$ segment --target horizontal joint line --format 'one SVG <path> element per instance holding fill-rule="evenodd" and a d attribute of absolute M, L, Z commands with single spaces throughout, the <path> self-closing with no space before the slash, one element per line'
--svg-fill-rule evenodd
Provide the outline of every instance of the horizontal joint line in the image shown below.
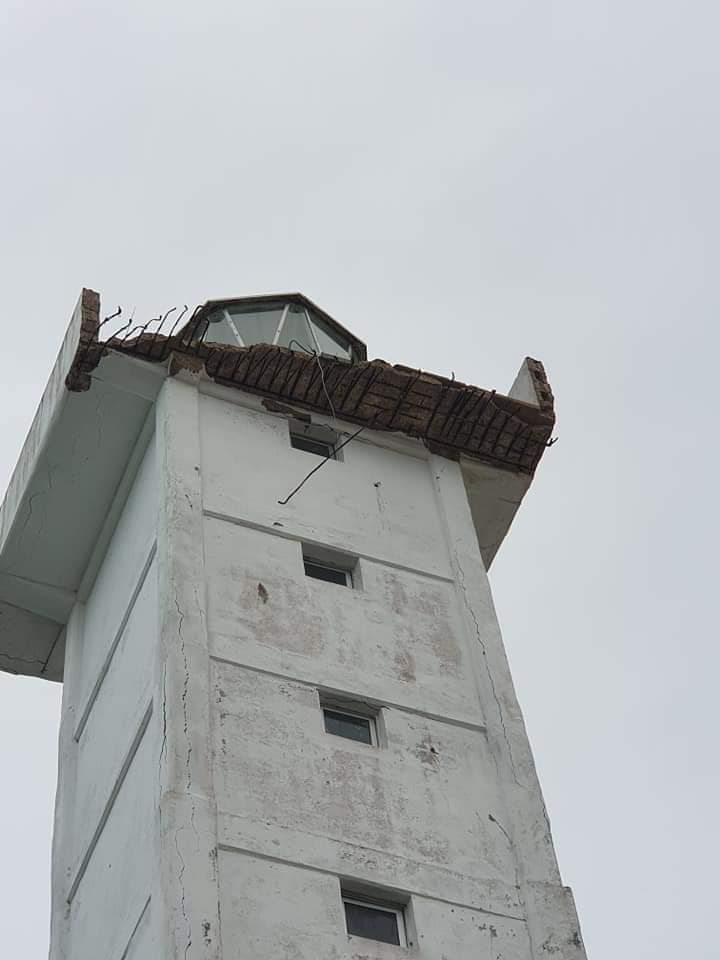
<path fill-rule="evenodd" d="M 469 721 L 434 713 L 394 702 L 369 698 L 362 693 L 346 691 L 328 687 L 324 684 L 299 678 L 292 675 L 277 672 L 211 653 L 210 660 L 220 663 L 224 663 L 280 680 L 291 682 L 312 689 L 318 689 L 325 693 L 372 704 L 378 707 L 394 710 L 453 726 L 459 727 L 481 733 L 487 733 L 487 724 Z"/>
<path fill-rule="evenodd" d="M 429 579 L 451 584 L 455 583 L 455 577 L 420 569 L 383 558 L 363 553 L 348 547 L 341 547 L 305 537 L 301 534 L 295 533 L 266 524 L 203 508 L 203 513 L 205 517 L 230 523 L 234 525 L 273 535 L 280 538 L 310 545 L 341 550 L 353 557 L 380 565 L 406 572 Z"/>
<path fill-rule="evenodd" d="M 340 879 L 347 876 L 325 867 L 321 867 L 302 861 L 296 861 L 232 844 L 223 842 L 218 843 L 218 849 L 227 852 L 244 854 L 262 860 L 309 870 L 318 873 Z M 409 895 L 450 905 L 497 917 L 524 923 L 526 922 L 524 917 L 497 912 L 435 895 L 431 895 L 415 890 L 403 888 L 403 891 Z M 364 877 L 355 877 L 351 879 L 364 880 Z"/>

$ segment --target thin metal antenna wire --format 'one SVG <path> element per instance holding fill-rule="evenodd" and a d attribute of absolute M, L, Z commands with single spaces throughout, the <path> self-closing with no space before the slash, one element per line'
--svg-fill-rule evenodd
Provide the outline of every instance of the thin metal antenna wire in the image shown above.
<path fill-rule="evenodd" d="M 317 350 L 311 350 L 299 341 L 293 338 L 289 342 L 289 347 L 295 342 L 300 348 L 310 355 L 314 357 L 319 368 L 322 387 L 334 420 L 337 420 L 337 414 L 331 398 L 326 384 L 324 370 L 321 363 L 320 354 Z"/>
<path fill-rule="evenodd" d="M 315 344 L 315 348 L 314 354 L 320 373 L 322 387 L 334 420 L 337 420 L 337 415 L 326 384 L 324 370 L 321 361 L 321 350 L 319 341 L 309 315 L 308 310 L 304 307 L 304 312 L 307 326 L 310 333 Z"/>
<path fill-rule="evenodd" d="M 307 474 L 303 480 L 297 485 L 285 499 L 276 501 L 281 505 L 286 505 L 290 500 L 318 470 L 322 468 L 336 453 L 359 435 L 366 427 L 363 426 L 335 448 L 332 454 L 327 456 Z"/>
<path fill-rule="evenodd" d="M 325 381 L 325 377 L 319 354 L 315 352 L 315 357 L 320 373 L 323 390 L 331 411 L 334 420 L 337 420 L 337 415 L 332 401 Z"/>

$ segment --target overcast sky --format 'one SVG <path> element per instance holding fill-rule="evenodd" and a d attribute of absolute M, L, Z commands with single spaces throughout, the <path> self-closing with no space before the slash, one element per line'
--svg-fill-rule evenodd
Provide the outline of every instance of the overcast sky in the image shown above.
<path fill-rule="evenodd" d="M 595 960 L 716 959 L 718 828 L 717 426 L 719 149 L 718 92 L 720 10 L 716 3 L 660 0 L 327 0 L 323 2 L 128 0 L 121 4 L 0 0 L 0 268 L 3 304 L 0 398 L 0 487 L 6 486 L 81 286 L 99 290 L 107 313 L 119 305 L 145 319 L 177 303 L 290 289 L 303 291 L 368 343 L 369 354 L 506 391 L 525 354 L 544 360 L 557 401 L 557 436 L 491 572 L 501 623 L 547 802 L 564 880 L 573 887 L 589 955 Z M 0 679 L 0 946 L 3 957 L 33 960 L 47 955 L 50 849 L 60 686 L 2 675 Z"/>

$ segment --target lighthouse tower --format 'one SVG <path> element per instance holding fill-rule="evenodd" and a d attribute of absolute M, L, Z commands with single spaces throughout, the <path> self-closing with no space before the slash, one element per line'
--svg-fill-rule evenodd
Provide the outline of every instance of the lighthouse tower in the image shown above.
<path fill-rule="evenodd" d="M 104 335 L 97 294 L 84 290 L 0 511 L 0 669 L 64 683 L 53 855 L 51 960 L 580 960 L 585 956 L 571 894 L 561 883 L 545 809 L 493 607 L 487 573 L 552 434 L 554 402 L 541 363 L 527 359 L 507 395 L 367 358 L 364 344 L 300 294 L 209 302 L 186 320 Z"/>

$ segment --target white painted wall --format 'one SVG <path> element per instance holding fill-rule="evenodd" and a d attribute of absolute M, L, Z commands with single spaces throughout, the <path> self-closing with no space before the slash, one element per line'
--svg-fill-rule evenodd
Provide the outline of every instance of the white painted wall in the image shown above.
<path fill-rule="evenodd" d="M 114 644 L 118 638 L 118 630 L 123 626 L 123 619 L 129 611 L 131 599 L 140 579 L 156 537 L 157 517 L 157 457 L 154 443 L 151 442 L 143 459 L 94 584 L 85 603 L 85 639 L 83 645 L 81 697 L 84 709 Z"/>
<path fill-rule="evenodd" d="M 483 723 L 467 651 L 459 640 L 462 630 L 452 581 L 362 558 L 359 562 L 361 589 L 350 591 L 304 577 L 300 541 L 207 516 L 205 523 L 205 546 L 208 583 L 208 624 L 214 653 L 226 659 L 310 681 L 355 692 L 377 701 L 401 704 L 477 724 Z M 346 551 L 351 552 L 356 543 L 349 537 L 341 541 Z M 313 526 L 314 539 L 323 542 L 324 529 Z M 334 466 L 351 469 L 347 463 Z"/>
<path fill-rule="evenodd" d="M 220 862 L 219 882 L 224 956 L 385 959 L 407 955 L 407 950 L 347 939 L 340 897 L 340 878 L 378 887 L 409 899 L 417 956 L 434 960 L 486 957 L 525 960 L 554 952 L 553 960 L 584 956 L 571 931 L 577 930 L 571 901 L 563 899 L 562 917 L 550 918 L 550 926 L 565 931 L 557 940 L 530 943 L 542 924 L 528 922 L 529 885 L 561 890 L 542 799 L 510 677 L 458 464 L 429 455 L 422 445 L 365 435 L 345 448 L 343 462 L 328 462 L 285 507 L 278 503 L 318 461 L 290 447 L 286 419 L 263 411 L 252 398 L 202 396 L 200 410 L 208 644 L 212 665 L 212 755 Z M 318 690 L 378 705 L 384 737 L 378 749 L 357 744 L 324 733 Z M 300 543 L 328 546 L 358 558 L 358 587 L 351 590 L 305 577 Z M 547 921 L 547 909 L 534 900 L 536 913 Z"/>
<path fill-rule="evenodd" d="M 215 745 L 217 800 L 233 846 L 253 846 L 272 823 L 285 845 L 290 842 L 314 863 L 320 845 L 327 852 L 322 863 L 342 874 L 353 862 L 366 879 L 374 879 L 362 865 L 369 851 L 379 852 L 391 867 L 393 875 L 374 878 L 404 888 L 410 887 L 445 896 L 450 882 L 465 893 L 470 888 L 481 890 L 486 879 L 514 885 L 513 853 L 483 812 L 492 811 L 501 819 L 502 803 L 495 778 L 487 776 L 493 762 L 482 733 L 395 708 L 381 711 L 386 744 L 376 748 L 324 733 L 317 688 L 220 662 L 215 671 L 216 710 Z"/>
<path fill-rule="evenodd" d="M 150 898 L 156 870 L 156 832 L 158 727 L 153 717 L 154 661 L 158 630 L 157 564 L 155 558 L 157 503 L 157 471 L 155 443 L 150 441 L 97 576 L 84 603 L 77 603 L 68 628 L 65 681 L 60 742 L 60 773 L 54 845 L 52 960 L 121 960 L 131 940 L 152 942 Z M 133 936 L 142 914 L 144 919 Z"/>
<path fill-rule="evenodd" d="M 289 447 L 287 419 L 254 411 L 206 395 L 201 402 L 204 509 L 265 526 L 281 522 L 285 531 L 387 561 L 443 576 L 451 574 L 442 525 L 434 504 L 433 481 L 428 471 L 422 444 L 407 444 L 418 456 L 396 454 L 358 438 L 343 449 L 344 462 L 331 462 L 314 476 L 306 491 L 281 508 L 278 504 L 317 462 L 315 456 Z"/>
<path fill-rule="evenodd" d="M 369 886 L 406 901 L 412 954 L 422 960 L 583 960 L 572 899 L 561 886 L 542 800 L 505 657 L 459 465 L 429 454 L 419 442 L 367 434 L 345 448 L 343 462 L 328 462 L 286 506 L 278 503 L 319 460 L 290 446 L 287 419 L 264 410 L 258 399 L 212 386 L 203 394 L 188 374 L 166 380 L 156 407 L 157 428 L 86 604 L 78 604 L 68 628 L 54 876 L 55 900 L 52 960 L 235 960 L 385 960 L 407 956 L 408 951 L 346 936 L 340 882 Z M 325 734 L 319 696 L 360 700 L 378 710 L 379 746 L 369 747 Z M 302 565 L 302 542 L 358 558 L 354 590 L 308 579 Z"/>
<path fill-rule="evenodd" d="M 232 943 L 237 951 L 227 955 L 263 958 L 314 958 L 318 960 L 404 960 L 407 956 L 448 960 L 525 960 L 532 956 L 524 922 L 493 916 L 456 904 L 418 896 L 412 897 L 411 922 L 413 945 L 408 949 L 361 938 L 348 938 L 345 934 L 339 881 L 331 874 L 266 859 L 237 855 L 223 851 L 220 860 L 224 944 Z M 289 905 L 278 915 L 277 904 Z M 246 954 L 236 949 L 242 943 Z"/>

